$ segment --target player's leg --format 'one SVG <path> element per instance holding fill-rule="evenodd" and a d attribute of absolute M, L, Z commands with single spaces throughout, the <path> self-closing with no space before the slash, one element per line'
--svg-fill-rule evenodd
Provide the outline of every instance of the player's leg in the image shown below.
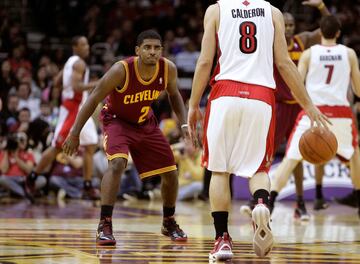
<path fill-rule="evenodd" d="M 93 168 L 93 156 L 95 152 L 97 145 L 88 145 L 84 147 L 83 160 L 84 160 L 83 167 L 83 174 L 84 186 L 82 198 L 85 199 L 90 199 L 95 200 L 99 199 L 99 193 L 98 189 L 93 188 L 92 184 Z"/>
<path fill-rule="evenodd" d="M 302 220 L 308 220 L 309 216 L 306 209 L 305 202 L 303 198 L 303 192 L 304 194 L 303 187 L 303 166 L 302 162 L 299 162 L 299 163 L 295 168 L 293 172 L 294 176 L 295 185 L 297 197 L 296 206 L 294 213 L 295 218 L 299 218 Z"/>
<path fill-rule="evenodd" d="M 326 209 L 329 205 L 325 202 L 322 191 L 322 187 L 323 177 L 325 172 L 324 165 L 315 165 L 315 178 L 316 190 L 315 188 L 316 194 L 315 192 L 316 196 L 314 202 L 314 210 L 317 210 Z"/>
<path fill-rule="evenodd" d="M 34 195 L 36 191 L 35 184 L 39 174 L 48 172 L 49 169 L 50 171 L 51 166 L 57 155 L 59 153 L 62 151 L 61 148 L 50 146 L 43 152 L 39 162 L 38 162 L 36 166 L 25 179 L 24 190 L 25 188 L 26 197 L 32 202 L 34 202 Z"/>
<path fill-rule="evenodd" d="M 228 173 L 212 172 L 209 190 L 209 197 L 211 209 L 211 213 L 214 220 L 214 225 L 216 234 L 215 237 L 215 244 L 213 250 L 210 252 L 209 257 L 210 260 L 225 260 L 233 258 L 232 247 L 232 241 L 228 231 L 228 220 L 229 210 L 231 202 L 230 187 L 229 180 L 230 174 Z"/>
<path fill-rule="evenodd" d="M 102 245 L 113 245 L 117 243 L 113 235 L 112 226 L 112 216 L 113 210 L 120 184 L 121 176 L 126 167 L 127 161 L 125 158 L 115 158 L 109 161 L 109 166 L 102 179 L 101 184 L 101 211 L 100 222 L 98 227 L 96 240 L 97 244 Z"/>
<path fill-rule="evenodd" d="M 273 179 L 272 179 L 270 196 L 269 205 L 270 212 L 272 213 L 273 210 L 275 205 L 275 202 L 279 192 L 284 188 L 291 174 L 295 168 L 299 163 L 299 160 L 289 159 L 285 156 L 282 161 L 277 168 L 274 175 Z"/>
<path fill-rule="evenodd" d="M 360 153 L 359 148 L 360 147 L 356 146 L 353 154 L 350 161 L 350 173 L 353 185 L 354 185 L 356 195 L 358 210 L 358 214 L 360 218 Z"/>
<path fill-rule="evenodd" d="M 187 241 L 187 236 L 184 232 L 175 221 L 175 208 L 178 190 L 178 170 L 173 170 L 168 172 L 161 174 L 161 191 L 163 202 L 163 224 L 161 230 L 162 234 L 170 237 L 174 241 Z"/>
<path fill-rule="evenodd" d="M 273 245 L 273 237 L 270 226 L 270 212 L 268 208 L 268 200 L 270 188 L 270 180 L 268 174 L 265 172 L 259 172 L 250 178 L 249 183 L 250 191 L 253 196 L 253 200 L 257 201 L 257 205 L 255 207 L 252 212 L 252 218 L 254 230 L 253 245 L 255 253 L 259 256 L 262 257 L 266 256 L 271 250 Z"/>

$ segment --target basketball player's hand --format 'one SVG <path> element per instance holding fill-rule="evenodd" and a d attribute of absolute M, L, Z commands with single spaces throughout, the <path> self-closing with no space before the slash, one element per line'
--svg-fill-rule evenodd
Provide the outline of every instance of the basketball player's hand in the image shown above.
<path fill-rule="evenodd" d="M 302 4 L 305 5 L 313 7 L 314 7 L 318 8 L 316 7 L 320 6 L 321 3 L 323 3 L 323 0 L 310 0 L 306 1 L 303 1 Z"/>
<path fill-rule="evenodd" d="M 190 138 L 193 145 L 193 146 L 197 148 L 200 145 L 198 141 L 198 137 L 197 124 L 198 122 L 202 122 L 203 118 L 202 119 L 202 114 L 199 107 L 191 107 L 190 105 L 188 113 L 188 122 L 187 120 L 188 125 L 188 129 Z"/>
<path fill-rule="evenodd" d="M 312 106 L 305 110 L 305 111 L 311 121 L 311 127 L 313 127 L 316 123 L 316 126 L 321 127 L 325 127 L 323 128 L 329 129 L 328 127 L 329 123 L 331 126 L 332 124 L 327 116 L 321 113 L 321 112 L 316 106 Z"/>
<path fill-rule="evenodd" d="M 63 152 L 67 155 L 71 156 L 73 154 L 78 150 L 79 144 L 79 136 L 72 135 L 71 132 L 67 137 L 62 146 Z"/>

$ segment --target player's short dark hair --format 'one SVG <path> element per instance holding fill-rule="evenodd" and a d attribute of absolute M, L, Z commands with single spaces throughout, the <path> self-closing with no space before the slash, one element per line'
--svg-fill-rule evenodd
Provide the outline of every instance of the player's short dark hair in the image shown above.
<path fill-rule="evenodd" d="M 329 15 L 322 18 L 320 24 L 321 33 L 325 39 L 331 39 L 335 38 L 337 33 L 340 29 L 341 28 L 341 24 L 339 20 L 334 16 L 333 15 Z"/>
<path fill-rule="evenodd" d="M 140 33 L 137 38 L 136 45 L 139 46 L 142 44 L 145 39 L 158 39 L 162 44 L 162 39 L 159 33 L 154 30 L 147 30 Z"/>
<path fill-rule="evenodd" d="M 71 45 L 74 46 L 72 47 L 77 46 L 78 43 L 80 39 L 81 38 L 86 36 L 81 35 L 77 35 L 73 37 L 72 36 Z"/>

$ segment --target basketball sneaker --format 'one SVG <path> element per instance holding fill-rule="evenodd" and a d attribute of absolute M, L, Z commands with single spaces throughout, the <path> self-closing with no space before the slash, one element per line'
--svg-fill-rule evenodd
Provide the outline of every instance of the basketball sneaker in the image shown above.
<path fill-rule="evenodd" d="M 308 221 L 310 220 L 310 216 L 307 212 L 304 201 L 303 203 L 297 203 L 297 206 L 294 211 L 294 217 L 302 221 Z"/>
<path fill-rule="evenodd" d="M 356 208 L 357 206 L 357 202 L 356 193 L 357 192 L 353 191 L 347 195 L 343 197 L 335 197 L 335 201 L 340 204 Z"/>
<path fill-rule="evenodd" d="M 232 244 L 232 240 L 228 233 L 224 232 L 222 237 L 218 237 L 214 243 L 214 247 L 209 254 L 209 261 L 213 262 L 214 261 L 226 261 L 232 259 L 233 255 L 232 250 L 233 245 Z"/>
<path fill-rule="evenodd" d="M 99 200 L 100 198 L 100 192 L 97 188 L 91 187 L 89 188 L 84 188 L 82 194 L 82 199 L 87 200 Z"/>
<path fill-rule="evenodd" d="M 273 235 L 270 226 L 270 212 L 268 208 L 262 203 L 262 199 L 259 199 L 259 203 L 257 204 L 252 212 L 252 219 L 254 231 L 253 243 L 253 247 L 255 252 L 258 257 L 263 257 L 269 254 L 273 246 Z"/>
<path fill-rule="evenodd" d="M 315 199 L 314 202 L 314 210 L 318 210 L 325 209 L 329 207 L 329 204 L 325 202 L 326 201 L 322 198 L 320 199 Z"/>
<path fill-rule="evenodd" d="M 164 217 L 162 226 L 161 231 L 162 234 L 171 238 L 171 240 L 176 241 L 187 241 L 187 236 L 184 232 L 179 226 L 176 222 L 174 217 L 172 216 L 170 217 Z"/>
<path fill-rule="evenodd" d="M 116 241 L 113 235 L 112 225 L 112 221 L 110 217 L 106 217 L 106 218 L 100 220 L 100 224 L 99 222 L 96 238 L 96 241 L 97 245 L 103 246 L 108 245 L 115 245 L 116 243 Z"/>

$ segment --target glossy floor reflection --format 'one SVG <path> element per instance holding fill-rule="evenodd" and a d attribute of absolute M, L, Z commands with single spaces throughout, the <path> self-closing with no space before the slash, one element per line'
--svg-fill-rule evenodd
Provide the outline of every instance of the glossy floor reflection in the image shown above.
<path fill-rule="evenodd" d="M 0 215 L 0 263 L 38 264 L 47 263 L 144 263 L 208 263 L 208 254 L 213 244 L 213 233 L 212 220 L 209 215 L 209 204 L 202 202 L 180 203 L 177 208 L 177 221 L 190 237 L 187 243 L 175 243 L 160 234 L 161 210 L 161 202 L 119 202 L 114 213 L 114 230 L 118 242 L 116 247 L 96 247 L 94 240 L 99 214 L 99 204 L 90 202 L 74 201 L 59 204 L 54 201 L 43 201 L 36 205 L 32 205 L 25 201 L 2 200 Z M 303 223 L 294 220 L 292 203 L 280 203 L 274 212 L 272 226 L 276 240 L 275 246 L 269 258 L 259 259 L 252 251 L 252 230 L 250 219 L 239 214 L 239 208 L 242 202 L 234 202 L 230 222 L 230 231 L 235 243 L 233 262 L 226 263 L 360 263 L 360 222 L 354 209 L 333 204 L 327 210 L 315 213 L 309 210 L 312 215 L 309 222 Z"/>

